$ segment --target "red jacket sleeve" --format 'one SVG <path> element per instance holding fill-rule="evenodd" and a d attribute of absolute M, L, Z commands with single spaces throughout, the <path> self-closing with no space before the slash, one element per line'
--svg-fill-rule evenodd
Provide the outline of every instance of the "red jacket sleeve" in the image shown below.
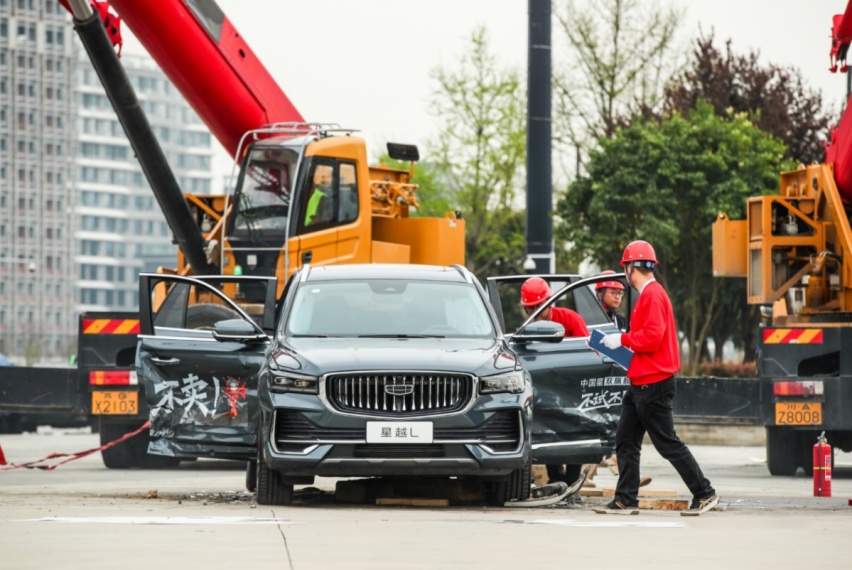
<path fill-rule="evenodd" d="M 655 352 L 660 346 L 664 338 L 667 326 L 665 317 L 668 312 L 662 298 L 655 295 L 649 295 L 647 301 L 642 307 L 638 307 L 634 314 L 635 319 L 631 324 L 631 331 L 622 335 L 622 344 L 635 352 Z"/>
<path fill-rule="evenodd" d="M 565 337 L 584 337 L 590 334 L 582 317 L 574 311 L 559 307 L 552 307 L 551 320 L 562 324 L 565 330 Z"/>

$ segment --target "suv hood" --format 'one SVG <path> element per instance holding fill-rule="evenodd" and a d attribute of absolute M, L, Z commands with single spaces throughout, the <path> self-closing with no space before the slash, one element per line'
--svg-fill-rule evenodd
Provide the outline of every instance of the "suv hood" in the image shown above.
<path fill-rule="evenodd" d="M 493 374 L 513 367 L 515 360 L 500 339 L 467 339 L 451 338 L 443 339 L 401 338 L 361 338 L 343 337 L 339 338 L 288 338 L 284 348 L 299 360 L 305 372 L 322 374 L 358 370 L 394 370 L 463 372 L 479 375 Z M 500 365 L 498 370 L 495 365 L 499 358 Z"/>

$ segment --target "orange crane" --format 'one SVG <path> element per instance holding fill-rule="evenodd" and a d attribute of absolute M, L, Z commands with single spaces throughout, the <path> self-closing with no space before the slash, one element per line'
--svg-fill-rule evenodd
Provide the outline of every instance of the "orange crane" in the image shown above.
<path fill-rule="evenodd" d="M 365 141 L 351 129 L 305 121 L 213 0 L 102 1 L 58 0 L 73 14 L 75 28 L 100 78 L 179 246 L 177 266 L 160 272 L 230 277 L 221 281 L 221 290 L 255 317 L 263 307 L 246 276 L 277 278 L 276 298 L 280 295 L 290 275 L 304 264 L 379 262 L 450 264 L 464 262 L 464 221 L 452 213 L 440 218 L 410 216 L 411 209 L 419 206 L 412 178 L 419 151 L 412 145 L 388 144 L 389 156 L 412 163 L 408 170 L 369 165 Z M 102 445 L 123 437 L 127 440 L 101 451 L 107 468 L 170 465 L 169 458 L 147 455 L 148 432 L 140 429 L 150 412 L 137 382 L 134 360 L 140 319 L 138 312 L 104 312 L 81 314 L 76 369 L 21 369 L 0 379 L 4 410 L 22 413 L 59 413 L 97 417 Z M 236 186 L 227 196 L 183 195 L 119 61 L 122 19 L 130 27 L 216 137 L 241 166 Z M 196 306 L 208 312 L 186 317 L 202 327 L 221 317 L 223 306 L 202 302 Z"/>
<path fill-rule="evenodd" d="M 804 166 L 781 174 L 778 195 L 748 198 L 746 220 L 731 220 L 722 212 L 713 225 L 713 271 L 717 277 L 747 277 L 748 303 L 759 305 L 766 322 L 761 326 L 758 366 L 761 416 L 766 427 L 768 468 L 773 475 L 792 475 L 801 466 L 809 474 L 812 470 L 812 447 L 823 430 L 833 446 L 852 452 L 852 356 L 843 348 L 852 345 L 852 231 L 849 220 L 852 203 L 852 108 L 849 103 L 836 129 L 831 129 L 824 163 Z M 846 57 L 852 36 L 852 0 L 844 13 L 833 17 L 830 71 L 847 71 Z"/>
<path fill-rule="evenodd" d="M 185 195 L 194 224 L 169 220 L 170 213 L 180 207 L 172 185 L 151 183 L 154 193 L 169 193 L 169 198 L 159 200 L 175 234 L 204 232 L 200 239 L 190 236 L 178 240 L 182 245 L 176 271 L 183 274 L 201 272 L 190 257 L 199 257 L 199 242 L 210 273 L 277 276 L 281 288 L 292 273 L 305 262 L 317 265 L 336 263 L 385 262 L 450 264 L 464 262 L 464 221 L 449 213 L 443 218 L 410 217 L 410 208 L 417 208 L 416 186 L 411 182 L 418 153 L 413 145 L 391 144 L 388 149 L 391 158 L 412 161 L 409 171 L 369 165 L 365 141 L 352 130 L 332 124 L 307 123 L 213 0 L 161 0 L 155 3 L 126 0 L 95 1 L 90 5 L 84 0 L 60 0 L 74 15 L 78 31 L 85 21 L 98 20 L 107 32 L 107 41 L 121 49 L 121 24 L 125 22 L 216 137 L 241 166 L 234 193 L 220 197 Z M 111 80 L 110 54 L 86 47 L 105 85 Z M 113 101 L 120 118 L 125 103 Z M 144 130 L 137 123 L 125 131 Z"/>

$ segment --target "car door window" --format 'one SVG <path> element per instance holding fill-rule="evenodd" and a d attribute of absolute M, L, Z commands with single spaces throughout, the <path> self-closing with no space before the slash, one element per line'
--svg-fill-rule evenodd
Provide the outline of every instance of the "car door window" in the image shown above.
<path fill-rule="evenodd" d="M 527 276 L 488 278 L 488 295 L 496 312 L 501 313 L 511 349 L 520 359 L 532 378 L 534 411 L 532 431 L 534 461 L 549 464 L 571 464 L 594 463 L 613 450 L 614 437 L 623 397 L 628 383 L 623 370 L 588 347 L 585 338 L 566 338 L 559 342 L 515 342 L 512 336 L 527 319 L 520 306 L 520 288 Z M 573 309 L 582 316 L 589 328 L 599 328 L 606 332 L 616 332 L 616 326 L 607 320 L 602 308 L 597 303 L 593 291 L 576 276 L 545 276 L 556 297 L 556 306 Z M 574 288 L 565 291 L 559 290 L 570 283 Z"/>
<path fill-rule="evenodd" d="M 526 321 L 527 317 L 520 303 L 520 289 L 526 277 L 521 276 L 493 283 L 496 287 L 496 293 L 500 299 L 490 298 L 493 304 L 499 302 L 504 326 L 504 332 L 513 333 Z M 578 287 L 557 295 L 555 306 L 569 309 L 578 313 L 583 319 L 588 328 L 609 324 L 607 317 L 594 295 L 588 288 Z M 568 276 L 546 279 L 552 291 L 556 294 L 573 280 Z"/>
<path fill-rule="evenodd" d="M 223 320 L 244 318 L 240 313 L 209 289 L 196 287 L 190 283 L 182 282 L 177 283 L 163 280 L 154 284 L 153 289 L 154 298 L 162 298 L 163 302 L 158 306 L 154 306 L 152 312 L 152 318 L 156 333 L 157 329 L 182 329 L 211 330 L 215 323 Z"/>

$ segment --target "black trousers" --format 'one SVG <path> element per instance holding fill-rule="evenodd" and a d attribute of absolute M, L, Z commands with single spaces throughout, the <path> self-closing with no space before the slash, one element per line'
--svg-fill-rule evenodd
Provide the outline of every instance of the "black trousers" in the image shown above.
<path fill-rule="evenodd" d="M 622 411 L 616 433 L 616 450 L 619 475 L 614 498 L 626 506 L 636 506 L 638 502 L 641 447 L 646 431 L 659 454 L 670 462 L 679 474 L 694 498 L 704 499 L 716 493 L 709 481 L 703 474 L 697 462 L 688 447 L 680 440 L 675 432 L 673 414 L 673 401 L 676 391 L 676 381 L 674 377 L 660 382 L 643 386 L 629 386 L 622 403 Z"/>

